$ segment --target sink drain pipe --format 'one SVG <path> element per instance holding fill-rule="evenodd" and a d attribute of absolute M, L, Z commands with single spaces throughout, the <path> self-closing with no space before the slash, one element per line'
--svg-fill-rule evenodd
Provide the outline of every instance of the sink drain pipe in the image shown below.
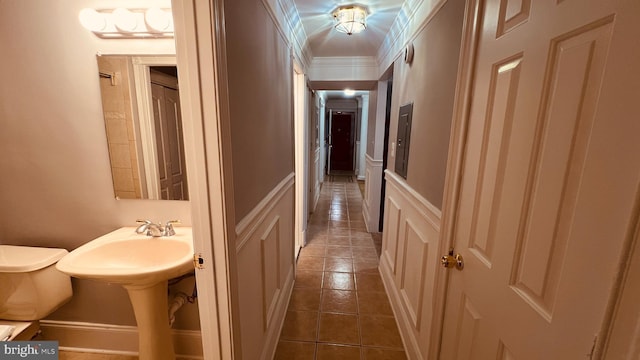
<path fill-rule="evenodd" d="M 194 288 L 193 292 L 191 296 L 188 295 L 183 292 L 179 292 L 175 294 L 172 300 L 169 305 L 168 311 L 169 319 L 169 326 L 172 327 L 176 319 L 175 314 L 181 307 L 187 303 L 194 303 L 197 296 L 197 289 L 194 283 Z"/>

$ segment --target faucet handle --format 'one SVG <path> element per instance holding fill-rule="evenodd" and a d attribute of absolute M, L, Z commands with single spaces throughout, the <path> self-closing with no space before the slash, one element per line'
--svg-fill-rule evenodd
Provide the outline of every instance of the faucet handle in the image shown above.
<path fill-rule="evenodd" d="M 164 230 L 164 236 L 170 236 L 175 235 L 175 231 L 173 227 L 173 224 L 179 224 L 180 222 L 180 220 L 171 220 L 166 222 Z"/>
<path fill-rule="evenodd" d="M 137 219 L 135 223 L 142 224 L 136 228 L 135 232 L 139 234 L 141 234 L 145 232 L 152 223 L 150 220 L 145 220 Z"/>

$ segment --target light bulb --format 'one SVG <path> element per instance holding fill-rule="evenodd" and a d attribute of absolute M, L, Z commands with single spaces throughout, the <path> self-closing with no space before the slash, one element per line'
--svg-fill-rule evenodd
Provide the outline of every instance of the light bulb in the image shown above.
<path fill-rule="evenodd" d="M 159 32 L 173 32 L 173 20 L 170 12 L 168 12 L 156 7 L 147 10 L 145 16 L 145 21 L 147 26 L 152 30 Z"/>
<path fill-rule="evenodd" d="M 117 8 L 112 12 L 113 18 L 115 25 L 119 30 L 127 32 L 133 32 L 137 29 L 138 23 L 137 18 L 135 14 L 124 8 Z"/>
<path fill-rule="evenodd" d="M 108 22 L 105 14 L 97 12 L 96 10 L 87 8 L 80 10 L 79 16 L 79 20 L 82 26 L 87 29 L 93 32 L 101 32 L 107 30 Z"/>

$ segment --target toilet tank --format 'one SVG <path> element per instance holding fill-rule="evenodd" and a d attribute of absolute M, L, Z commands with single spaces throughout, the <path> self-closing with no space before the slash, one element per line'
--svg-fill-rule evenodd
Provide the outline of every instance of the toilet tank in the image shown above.
<path fill-rule="evenodd" d="M 30 321 L 42 319 L 50 314 L 69 300 L 72 295 L 71 280 L 69 276 L 59 271 L 55 267 L 56 262 L 69 252 L 65 249 L 4 245 L 0 245 L 0 319 L 20 321 Z"/>

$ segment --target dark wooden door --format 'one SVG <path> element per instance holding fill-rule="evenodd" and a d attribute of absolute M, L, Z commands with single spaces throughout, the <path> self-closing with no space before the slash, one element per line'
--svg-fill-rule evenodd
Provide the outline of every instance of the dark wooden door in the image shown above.
<path fill-rule="evenodd" d="M 331 135 L 330 142 L 331 149 L 330 154 L 330 173 L 341 172 L 349 172 L 353 171 L 354 132 L 353 129 L 354 116 L 352 113 L 344 114 L 333 113 L 331 120 L 331 127 L 330 131 Z"/>

